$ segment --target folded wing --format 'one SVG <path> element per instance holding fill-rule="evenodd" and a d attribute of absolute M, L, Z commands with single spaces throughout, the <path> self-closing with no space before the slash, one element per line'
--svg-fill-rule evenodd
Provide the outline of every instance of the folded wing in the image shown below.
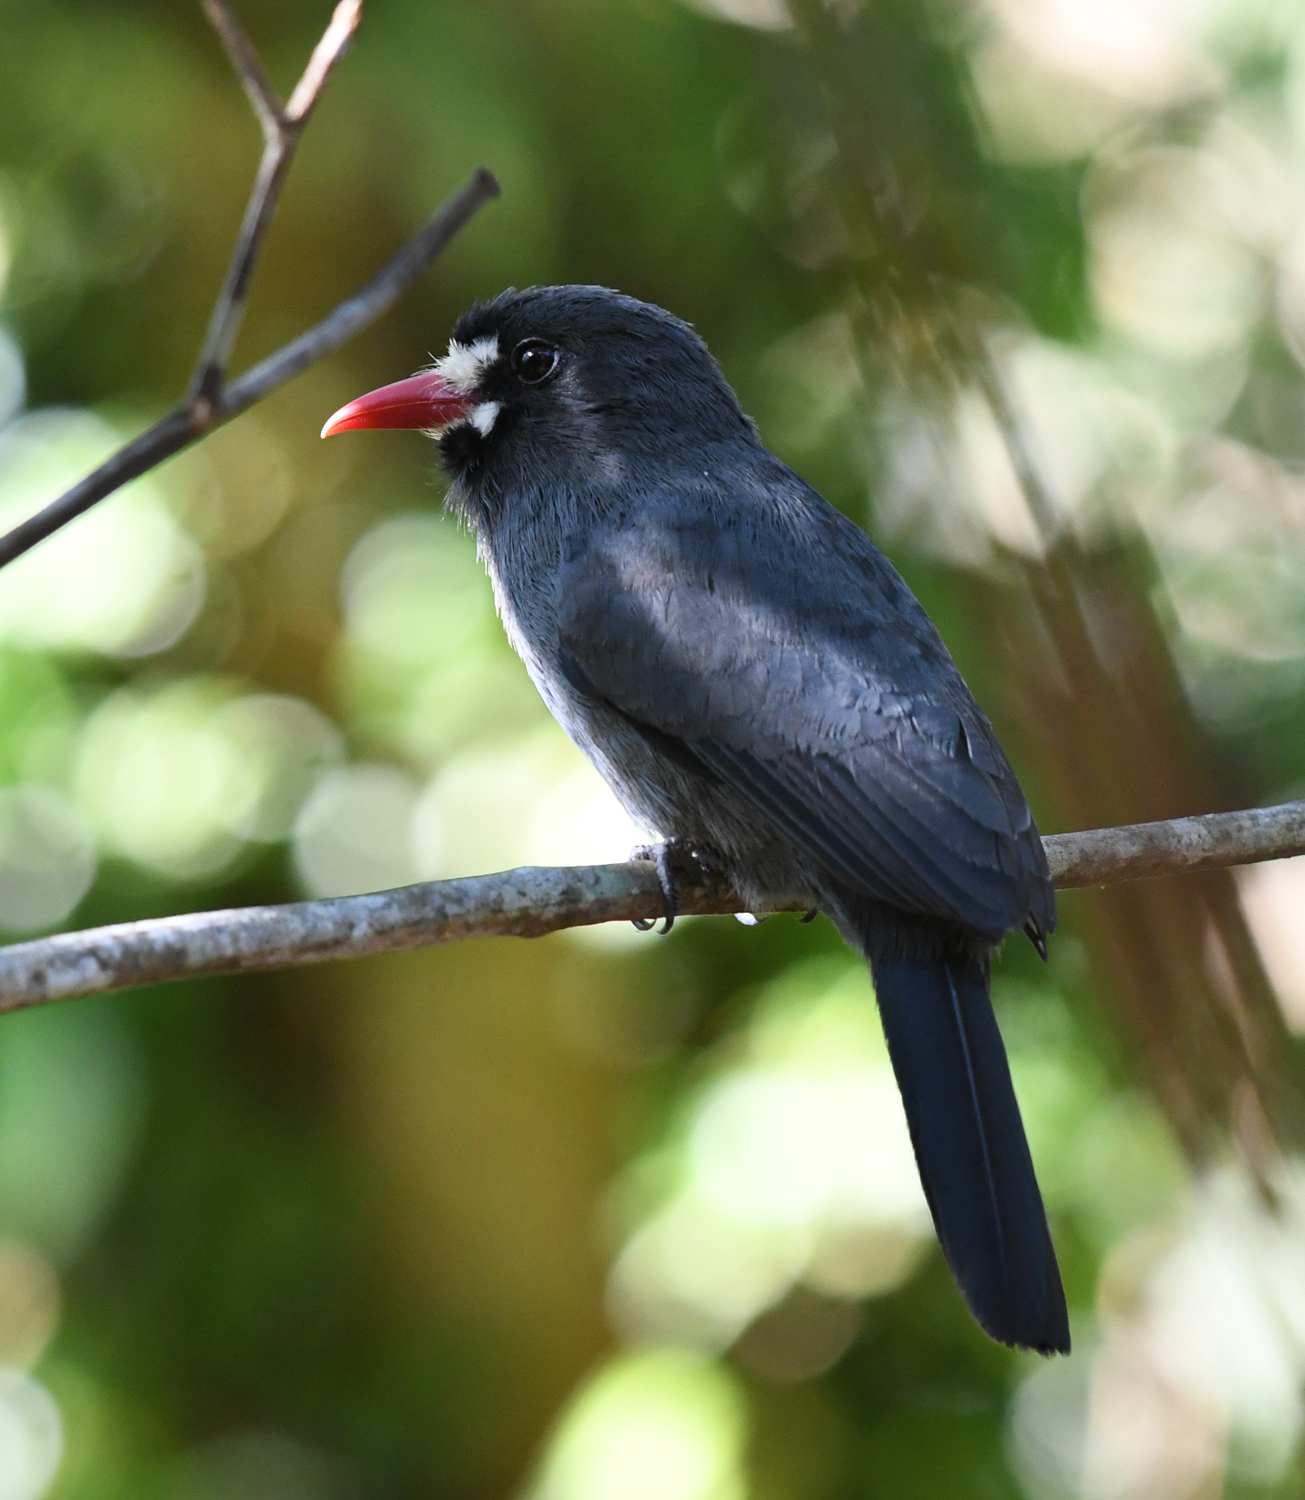
<path fill-rule="evenodd" d="M 698 496 L 665 519 L 668 506 L 648 507 L 660 523 L 609 528 L 566 561 L 559 578 L 558 611 L 567 674 L 575 685 L 660 737 L 669 737 L 753 803 L 782 833 L 848 888 L 908 912 L 951 920 L 993 936 L 1030 921 L 1039 934 L 1054 926 L 1054 906 L 1041 843 L 1016 778 L 930 621 L 896 573 L 862 533 L 812 493 L 811 505 L 765 523 Z"/>

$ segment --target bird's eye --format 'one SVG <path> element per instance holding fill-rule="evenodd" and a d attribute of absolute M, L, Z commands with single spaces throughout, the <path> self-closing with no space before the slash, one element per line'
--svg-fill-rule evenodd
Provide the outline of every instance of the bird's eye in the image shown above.
<path fill-rule="evenodd" d="M 558 350 L 544 341 L 536 338 L 528 338 L 517 344 L 513 350 L 511 358 L 513 368 L 518 377 L 526 384 L 539 384 L 551 376 L 558 367 L 560 356 Z"/>

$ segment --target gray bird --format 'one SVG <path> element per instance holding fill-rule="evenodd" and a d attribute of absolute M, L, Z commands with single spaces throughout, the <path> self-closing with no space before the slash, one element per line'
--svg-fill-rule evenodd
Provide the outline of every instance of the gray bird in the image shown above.
<path fill-rule="evenodd" d="M 549 709 L 637 821 L 668 841 L 657 861 L 671 921 L 676 860 L 690 853 L 717 866 L 756 910 L 796 897 L 828 914 L 869 966 L 926 1196 L 946 1258 L 978 1322 L 998 1341 L 1051 1354 L 1071 1347 L 1063 1288 L 988 989 L 991 952 L 1010 930 L 1023 928 L 1041 953 L 1055 924 L 1054 894 L 1035 822 L 1009 763 L 932 623 L 894 568 L 858 527 L 767 450 L 700 337 L 672 314 L 603 288 L 567 286 L 507 292 L 466 312 L 434 369 L 361 397 L 331 417 L 322 434 L 373 427 L 420 428 L 438 436 L 452 507 L 475 531 L 507 633 Z"/>

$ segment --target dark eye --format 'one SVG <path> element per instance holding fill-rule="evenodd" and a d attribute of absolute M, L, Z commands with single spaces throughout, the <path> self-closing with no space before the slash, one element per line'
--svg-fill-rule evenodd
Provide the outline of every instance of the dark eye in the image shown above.
<path fill-rule="evenodd" d="M 526 384 L 539 384 L 552 375 L 558 366 L 560 356 L 557 349 L 540 339 L 528 338 L 517 344 L 512 352 L 511 359 L 513 368 L 518 377 Z"/>

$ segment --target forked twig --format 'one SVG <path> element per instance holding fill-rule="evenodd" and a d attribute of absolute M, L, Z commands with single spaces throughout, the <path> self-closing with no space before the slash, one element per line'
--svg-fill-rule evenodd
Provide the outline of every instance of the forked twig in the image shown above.
<path fill-rule="evenodd" d="M 501 192 L 494 176 L 482 167 L 438 209 L 426 226 L 373 279 L 321 321 L 232 382 L 225 376 L 244 312 L 252 275 L 298 141 L 330 73 L 343 55 L 359 22 L 362 0 L 341 0 L 286 106 L 281 105 L 251 44 L 224 0 L 203 0 L 204 8 L 219 35 L 264 132 L 264 152 L 224 282 L 219 292 L 186 399 L 144 432 L 134 438 L 56 500 L 0 538 L 0 567 L 5 566 L 127 483 L 145 473 L 260 400 L 348 340 L 392 306 L 477 211 Z"/>
<path fill-rule="evenodd" d="M 205 12 L 217 31 L 264 131 L 264 152 L 224 282 L 216 302 L 191 383 L 191 400 L 219 398 L 234 344 L 242 321 L 255 266 L 307 120 L 327 79 L 349 45 L 361 16 L 361 0 L 340 0 L 328 25 L 286 107 L 282 108 L 258 57 L 225 0 L 202 0 Z"/>

